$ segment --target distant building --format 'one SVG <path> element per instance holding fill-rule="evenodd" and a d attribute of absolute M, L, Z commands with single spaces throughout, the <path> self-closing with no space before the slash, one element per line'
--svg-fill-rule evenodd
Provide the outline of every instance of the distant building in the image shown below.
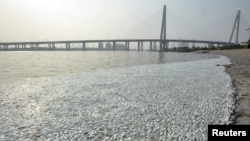
<path fill-rule="evenodd" d="M 187 42 L 181 42 L 183 41 L 179 42 L 179 47 L 189 47 L 189 43 Z"/>
<path fill-rule="evenodd" d="M 243 46 L 247 46 L 248 44 L 248 42 L 241 42 L 240 45 Z"/>

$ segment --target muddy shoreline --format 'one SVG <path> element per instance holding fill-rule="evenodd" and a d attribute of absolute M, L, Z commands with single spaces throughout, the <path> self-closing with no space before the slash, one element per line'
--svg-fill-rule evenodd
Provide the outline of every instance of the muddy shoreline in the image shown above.
<path fill-rule="evenodd" d="M 226 72 L 231 75 L 236 92 L 235 94 L 236 102 L 236 106 L 233 117 L 234 115 L 235 120 L 234 124 L 245 124 L 250 125 L 250 49 L 240 49 L 238 50 L 220 50 L 210 51 L 210 53 L 222 55 L 226 56 L 231 59 L 230 60 L 232 64 L 230 65 L 225 66 L 226 68 Z"/>

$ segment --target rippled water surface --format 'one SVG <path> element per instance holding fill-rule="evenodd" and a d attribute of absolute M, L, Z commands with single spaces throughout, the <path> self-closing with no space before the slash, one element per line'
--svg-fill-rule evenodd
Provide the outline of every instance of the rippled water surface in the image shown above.
<path fill-rule="evenodd" d="M 145 51 L 141 52 L 133 51 L 128 52 L 122 51 L 40 51 L 42 52 L 34 51 L 13 51 L 9 52 L 0 52 L 0 82 L 8 82 L 30 77 L 51 76 L 64 74 L 71 73 L 75 73 L 87 71 L 111 68 L 118 67 L 124 67 L 140 65 L 149 64 L 176 62 L 184 61 L 197 60 L 217 57 L 215 55 L 207 54 L 178 53 L 169 53 L 149 52 Z"/>

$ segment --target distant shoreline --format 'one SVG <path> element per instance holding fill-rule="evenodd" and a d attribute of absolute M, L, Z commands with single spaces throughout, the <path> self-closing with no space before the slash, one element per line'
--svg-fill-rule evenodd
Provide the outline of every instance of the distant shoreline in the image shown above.
<path fill-rule="evenodd" d="M 231 75 L 232 81 L 233 79 L 233 84 L 236 89 L 236 92 L 235 96 L 236 100 L 236 107 L 234 113 L 235 124 L 245 124 L 250 125 L 250 49 L 237 49 L 235 50 L 216 50 L 210 51 L 210 53 L 222 55 L 229 57 L 232 64 L 230 65 L 225 66 L 226 68 L 226 72 Z"/>

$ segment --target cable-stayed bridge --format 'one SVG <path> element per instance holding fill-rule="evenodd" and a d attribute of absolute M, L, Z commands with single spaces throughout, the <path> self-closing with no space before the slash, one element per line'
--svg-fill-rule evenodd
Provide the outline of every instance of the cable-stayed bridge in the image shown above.
<path fill-rule="evenodd" d="M 143 50 L 143 46 L 145 43 L 149 44 L 149 49 L 147 50 L 153 51 L 158 50 L 163 51 L 167 51 L 168 49 L 169 43 L 195 43 L 206 44 L 209 46 L 225 46 L 236 45 L 238 44 L 238 40 L 240 21 L 240 11 L 237 12 L 237 14 L 233 27 L 229 42 L 217 41 L 199 40 L 177 39 L 167 39 L 166 36 L 166 7 L 164 4 L 162 19 L 161 31 L 160 35 L 160 39 L 118 39 L 96 40 L 77 40 L 55 41 L 41 41 L 19 42 L 0 42 L 0 50 L 4 51 L 7 50 L 62 50 L 75 50 L 73 49 L 82 50 L 89 50 L 91 49 L 86 45 L 95 43 L 98 44 L 95 50 L 119 50 L 118 47 L 119 45 L 119 48 L 122 44 L 122 50 L 130 51 L 130 44 L 132 43 L 136 43 L 137 45 L 137 50 L 139 51 Z M 236 39 L 235 43 L 232 42 L 232 38 L 234 34 L 235 30 L 236 32 Z M 72 47 L 75 43 L 79 46 L 76 48 Z M 157 44 L 159 45 L 159 49 L 157 48 Z M 105 44 L 106 42 L 105 47 L 104 46 L 104 42 Z M 94 49 L 92 48 L 91 48 L 92 51 Z"/>

